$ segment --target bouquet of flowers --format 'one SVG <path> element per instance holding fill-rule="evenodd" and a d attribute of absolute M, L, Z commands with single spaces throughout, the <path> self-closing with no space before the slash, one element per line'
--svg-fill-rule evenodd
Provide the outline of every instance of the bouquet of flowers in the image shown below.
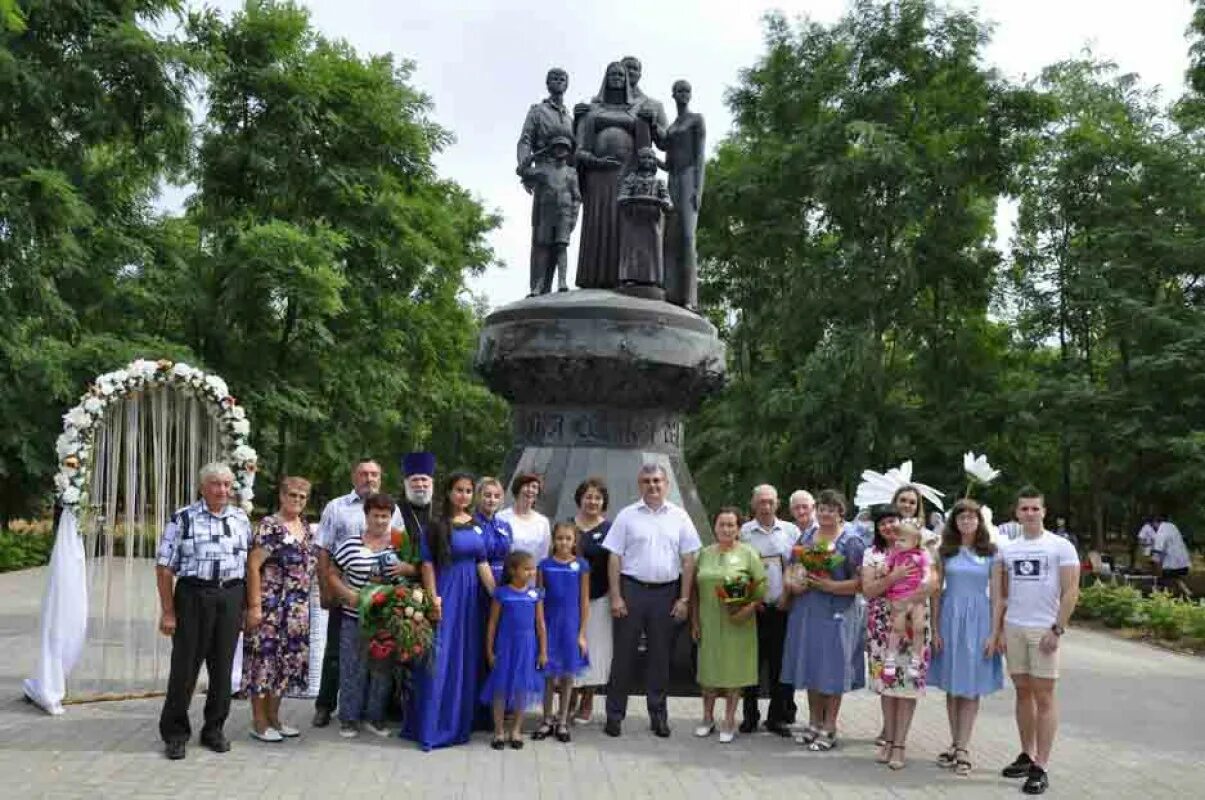
<path fill-rule="evenodd" d="M 730 611 L 755 602 L 755 594 L 761 581 L 755 579 L 751 580 L 747 577 L 742 575 L 726 581 L 716 586 L 716 594 L 721 603 L 729 608 Z"/>
<path fill-rule="evenodd" d="M 843 556 L 836 552 L 832 543 L 827 544 L 795 545 L 792 549 L 792 559 L 798 572 L 796 577 L 799 581 L 806 575 L 828 578 L 834 569 L 844 560 Z"/>
<path fill-rule="evenodd" d="M 358 607 L 361 633 L 366 645 L 370 665 L 381 670 L 390 670 L 426 659 L 430 654 L 434 638 L 434 630 L 431 618 L 431 601 L 421 587 L 406 585 L 386 586 L 370 584 L 361 589 Z"/>

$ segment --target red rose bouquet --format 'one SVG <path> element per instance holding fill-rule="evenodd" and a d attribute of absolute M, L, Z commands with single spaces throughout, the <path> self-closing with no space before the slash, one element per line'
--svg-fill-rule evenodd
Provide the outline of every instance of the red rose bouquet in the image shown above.
<path fill-rule="evenodd" d="M 369 584 L 361 589 L 358 607 L 361 633 L 366 645 L 369 662 L 372 667 L 383 670 L 390 670 L 423 660 L 430 654 L 434 637 L 434 629 L 431 619 L 431 601 L 422 588 L 403 584 L 386 586 Z"/>

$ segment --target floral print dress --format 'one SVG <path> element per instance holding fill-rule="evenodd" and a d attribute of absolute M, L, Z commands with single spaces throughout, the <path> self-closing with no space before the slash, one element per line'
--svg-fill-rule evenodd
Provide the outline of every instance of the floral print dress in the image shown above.
<path fill-rule="evenodd" d="M 867 626 L 866 645 L 870 687 L 874 692 L 893 697 L 915 698 L 924 695 L 931 656 L 930 646 L 931 634 L 928 621 L 922 634 L 914 639 L 905 639 L 900 645 L 897 664 L 909 664 L 912 658 L 912 648 L 918 645 L 922 648 L 918 673 L 916 679 L 910 678 L 908 669 L 898 669 L 893 680 L 889 684 L 883 680 L 883 667 L 888 652 L 891 620 L 888 602 L 883 595 L 875 598 L 867 598 Z M 887 574 L 887 552 L 878 548 L 871 548 L 866 551 L 862 568 L 873 568 L 877 577 Z"/>
<path fill-rule="evenodd" d="M 258 629 L 244 637 L 243 688 L 251 695 L 305 694 L 307 688 L 309 669 L 309 617 L 310 589 L 316 562 L 316 551 L 308 537 L 295 537 L 278 517 L 272 515 L 261 520 L 254 533 L 252 548 L 261 548 L 267 552 L 267 557 L 261 568 L 261 592 L 262 622 Z"/>

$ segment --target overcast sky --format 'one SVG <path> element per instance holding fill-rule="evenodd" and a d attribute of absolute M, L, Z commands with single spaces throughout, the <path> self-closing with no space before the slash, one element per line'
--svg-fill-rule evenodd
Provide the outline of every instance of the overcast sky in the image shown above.
<path fill-rule="evenodd" d="M 530 0 L 307 0 L 316 26 L 327 37 L 345 39 L 362 54 L 390 52 L 416 62 L 415 84 L 434 99 L 434 119 L 454 133 L 458 142 L 438 158 L 440 173 L 457 181 L 505 218 L 491 240 L 502 267 L 495 267 L 469 285 L 496 307 L 526 295 L 530 202 L 514 175 L 514 148 L 527 107 L 544 96 L 544 74 L 551 65 L 561 66 L 570 72 L 569 103 L 594 95 L 609 61 L 630 53 L 643 60 L 642 90 L 665 103 L 672 118 L 671 83 L 685 77 L 694 85 L 693 109 L 706 115 L 710 150 L 731 126 L 723 95 L 743 67 L 752 66 L 763 50 L 761 16 L 776 8 L 793 17 L 806 15 L 820 22 L 835 22 L 846 7 L 845 0 L 573 0 L 561 3 Z M 952 7 L 979 7 L 981 17 L 997 26 L 986 59 L 1012 78 L 1032 76 L 1049 63 L 1079 54 L 1086 45 L 1174 97 L 1182 91 L 1187 59 L 1185 32 L 1192 12 L 1189 0 L 1106 1 L 1096 0 L 954 0 Z M 222 9 L 239 8 L 237 0 L 221 0 L 213 4 Z M 576 234 L 571 256 L 570 282 L 576 260 Z"/>

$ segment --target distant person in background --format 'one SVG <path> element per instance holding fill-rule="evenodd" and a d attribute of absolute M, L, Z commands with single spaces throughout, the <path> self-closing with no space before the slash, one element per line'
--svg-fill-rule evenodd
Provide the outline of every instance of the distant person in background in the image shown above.
<path fill-rule="evenodd" d="M 1078 550 L 1078 538 L 1068 529 L 1065 518 L 1057 516 L 1055 529 L 1053 533 L 1068 541 Z"/>
<path fill-rule="evenodd" d="M 789 498 L 789 511 L 792 519 L 801 536 L 811 534 L 817 526 L 815 518 L 815 499 L 811 493 L 802 489 L 792 492 Z"/>
<path fill-rule="evenodd" d="M 1159 523 L 1159 518 L 1155 517 L 1145 521 L 1136 536 L 1137 545 L 1143 557 L 1149 559 L 1154 544 L 1156 533 L 1156 529 Z"/>
<path fill-rule="evenodd" d="M 1155 521 L 1157 525 L 1155 536 L 1152 546 L 1150 556 L 1155 567 L 1160 587 L 1170 591 L 1179 591 L 1179 581 L 1188 575 L 1191 564 L 1191 559 L 1182 535 L 1177 526 L 1157 515 Z"/>

